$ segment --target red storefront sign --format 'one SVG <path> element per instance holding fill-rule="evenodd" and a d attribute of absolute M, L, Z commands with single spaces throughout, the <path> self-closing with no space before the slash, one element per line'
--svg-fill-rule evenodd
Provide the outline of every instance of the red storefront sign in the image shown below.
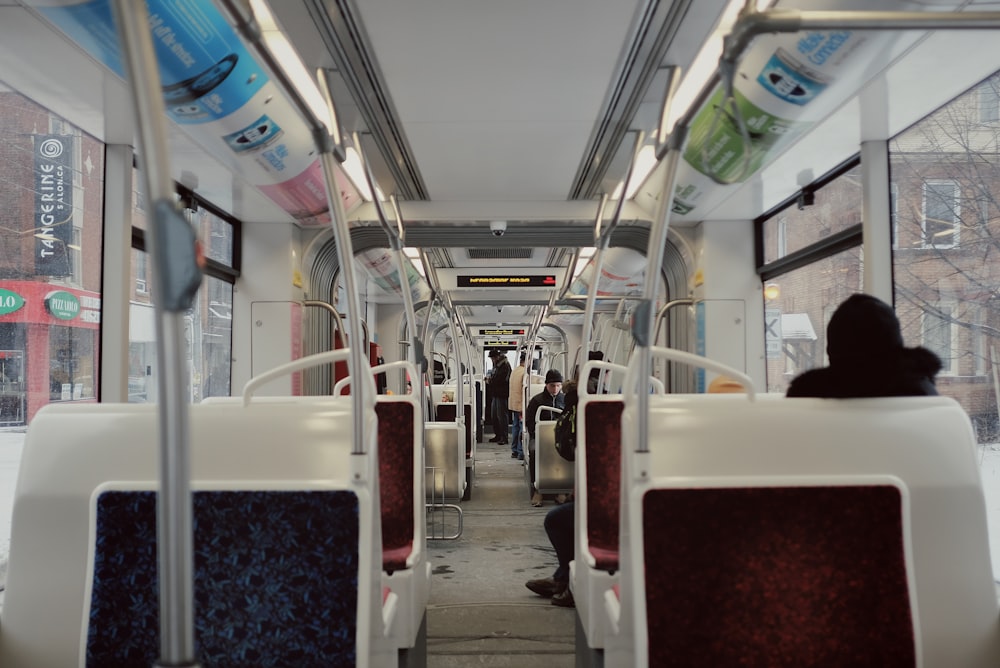
<path fill-rule="evenodd" d="M 99 329 L 100 322 L 101 297 L 99 293 L 71 288 L 44 282 L 30 281 L 0 281 L 0 289 L 14 293 L 24 300 L 23 306 L 12 312 L 0 315 L 0 323 L 9 322 L 68 326 L 90 329 Z M 67 319 L 65 312 L 60 312 L 61 317 L 54 316 L 47 307 L 46 300 L 51 295 L 59 300 L 65 297 L 65 293 L 69 293 L 79 301 L 79 311 L 75 317 Z M 61 295 L 53 295 L 53 293 L 64 293 Z"/>

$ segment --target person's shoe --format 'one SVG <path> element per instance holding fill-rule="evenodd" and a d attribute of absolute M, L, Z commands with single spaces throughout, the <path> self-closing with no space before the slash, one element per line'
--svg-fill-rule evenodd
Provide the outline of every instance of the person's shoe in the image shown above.
<path fill-rule="evenodd" d="M 541 507 L 543 502 L 543 498 L 540 492 L 536 491 L 533 495 L 531 499 L 531 505 L 534 507 Z"/>
<path fill-rule="evenodd" d="M 553 595 L 551 600 L 551 604 L 560 607 L 575 608 L 575 601 L 572 592 L 567 586 L 564 590 Z"/>
<path fill-rule="evenodd" d="M 518 456 L 516 452 L 511 452 L 511 457 L 512 459 L 516 459 Z"/>
<path fill-rule="evenodd" d="M 498 443 L 500 439 L 498 438 L 500 437 L 494 437 L 489 440 L 490 443 Z"/>
<path fill-rule="evenodd" d="M 508 443 L 506 440 L 502 440 L 497 442 L 498 445 L 508 445 Z"/>
<path fill-rule="evenodd" d="M 525 583 L 526 587 L 533 592 L 545 598 L 549 598 L 561 593 L 567 589 L 567 583 L 555 581 L 552 577 L 532 580 Z"/>
<path fill-rule="evenodd" d="M 517 460 L 524 461 L 524 457 L 523 453 L 516 453 Z"/>

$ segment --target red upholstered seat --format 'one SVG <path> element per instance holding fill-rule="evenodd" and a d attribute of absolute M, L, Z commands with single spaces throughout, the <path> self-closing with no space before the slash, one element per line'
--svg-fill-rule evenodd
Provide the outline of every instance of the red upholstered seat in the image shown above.
<path fill-rule="evenodd" d="M 406 561 L 412 551 L 414 532 L 414 489 L 413 477 L 414 459 L 413 406 L 410 402 L 378 401 L 375 408 L 378 419 L 378 453 L 382 530 L 383 570 L 390 572 L 406 568 Z"/>
<path fill-rule="evenodd" d="M 901 491 L 892 485 L 869 486 L 654 489 L 644 495 L 643 509 L 646 615 L 649 643 L 649 665 L 720 666 L 916 666 L 914 633 L 904 552 Z"/>
<path fill-rule="evenodd" d="M 619 401 L 600 401 L 585 404 L 586 454 L 587 534 L 589 547 L 599 569 L 613 571 L 618 570 L 621 439 L 620 421 L 624 405 Z"/>

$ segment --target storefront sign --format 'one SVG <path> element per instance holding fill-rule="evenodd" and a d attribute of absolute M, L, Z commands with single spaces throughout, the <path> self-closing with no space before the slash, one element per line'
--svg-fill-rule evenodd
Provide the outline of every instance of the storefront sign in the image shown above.
<path fill-rule="evenodd" d="M 54 291 L 47 294 L 45 298 L 45 306 L 47 311 L 54 317 L 63 320 L 71 320 L 77 317 L 80 311 L 80 301 L 72 294 L 65 291 Z"/>
<path fill-rule="evenodd" d="M 0 315 L 4 315 L 15 312 L 23 306 L 25 302 L 21 295 L 12 291 L 0 288 Z"/>
<path fill-rule="evenodd" d="M 35 274 L 45 276 L 71 276 L 68 246 L 72 243 L 73 191 L 73 137 L 60 135 L 34 135 L 34 216 L 32 227 L 35 239 Z"/>

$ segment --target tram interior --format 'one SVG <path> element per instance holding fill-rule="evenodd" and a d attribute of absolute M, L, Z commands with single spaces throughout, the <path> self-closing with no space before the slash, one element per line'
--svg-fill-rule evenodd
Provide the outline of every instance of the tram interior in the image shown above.
<path fill-rule="evenodd" d="M 643 555 L 623 550 L 622 575 L 574 562 L 575 611 L 531 594 L 523 582 L 551 574 L 558 563 L 543 522 L 574 484 L 546 492 L 541 506 L 532 505 L 528 469 L 491 428 L 486 390 L 496 349 L 515 367 L 521 350 L 530 350 L 527 395 L 541 391 L 550 368 L 574 378 L 592 350 L 600 350 L 609 367 L 602 390 L 619 398 L 628 380 L 650 375 L 657 408 L 662 431 L 646 434 L 638 394 L 626 401 L 621 443 L 652 445 L 672 428 L 663 415 L 692 408 L 692 422 L 727 415 L 699 398 L 716 374 L 658 356 L 630 377 L 624 369 L 639 358 L 634 328 L 651 324 L 648 345 L 697 352 L 751 378 L 784 446 L 793 427 L 806 430 L 779 398 L 793 373 L 824 363 L 822 330 L 835 304 L 808 302 L 808 284 L 790 304 L 796 250 L 775 258 L 753 256 L 765 228 L 789 202 L 804 217 L 834 211 L 851 229 L 822 232 L 859 258 L 829 294 L 863 290 L 893 296 L 890 230 L 906 194 L 871 185 L 890 170 L 887 146 L 917 152 L 925 147 L 906 130 L 996 75 L 1000 46 L 995 30 L 820 30 L 760 36 L 745 52 L 732 85 L 775 122 L 765 128 L 740 126 L 739 113 L 704 94 L 720 60 L 721 40 L 745 3 L 737 0 L 476 2 L 156 0 L 148 3 L 157 20 L 187 9 L 222 18 L 230 51 L 196 80 L 164 87 L 170 175 L 183 201 L 238 222 L 240 243 L 223 298 L 216 288 L 201 310 L 230 327 L 218 387 L 202 369 L 190 396 L 198 417 L 235 413 L 242 387 L 274 366 L 344 345 L 347 327 L 308 302 L 330 303 L 351 328 L 361 319 L 371 364 L 426 361 L 429 376 L 392 367 L 379 396 L 418 396 L 426 441 L 415 457 L 433 459 L 425 511 L 426 549 L 412 575 L 384 573 L 381 617 L 374 593 L 362 665 L 465 666 L 656 665 L 659 655 L 627 601 L 645 594 L 627 575 Z M 134 255 L 146 256 L 143 153 L 130 90 L 106 33 L 110 1 L 0 0 L 0 98 L 19 100 L 0 123 L 0 137 L 74 133 L 105 148 L 97 227 L 80 239 L 102 238 L 104 246 L 78 285 L 67 275 L 30 278 L 99 299 L 102 309 L 88 368 L 62 382 L 31 370 L 21 330 L 43 326 L 0 308 L 0 362 L 17 359 L 18 378 L 3 378 L 0 429 L 0 582 L 5 582 L 13 505 L 30 422 L 45 404 L 140 404 L 159 400 L 152 308 L 144 265 L 140 279 Z M 976 400 L 971 423 L 947 401 L 936 404 L 978 460 L 957 467 L 985 521 L 969 530 L 993 570 L 973 592 L 986 610 L 1000 598 L 1000 430 L 990 431 L 1000 396 L 990 344 L 979 342 L 947 369 L 941 388 Z M 994 12 L 997 2 L 761 0 L 746 9 L 940 12 Z M 269 415 L 290 395 L 338 395 L 343 373 L 330 365 L 264 384 L 258 391 Z M 329 88 L 346 157 L 324 181 L 312 121 L 329 122 L 317 79 Z M 252 91 L 233 113 L 213 116 L 201 87 L 235 70 Z M 739 147 L 697 145 L 672 174 L 667 150 L 687 123 L 694 143 L 730 122 Z M 788 119 L 749 92 L 762 69 L 786 73 L 769 83 L 798 114 Z M 962 654 L 980 665 L 1000 655 L 1000 618 L 975 627 L 982 643 Z M 946 652 L 903 623 L 913 665 L 945 665 Z M 829 181 L 850 180 L 853 201 L 809 208 Z M 29 275 L 4 256 L 0 296 L 17 293 Z M 851 405 L 844 413 L 892 437 L 905 431 Z M 943 250 L 933 240 L 940 218 L 930 221 L 924 187 L 922 250 Z M 994 331 L 988 314 L 966 322 L 950 311 L 955 332 Z M 902 499 L 910 483 L 919 508 L 925 471 L 898 474 Z M 960 305 L 964 286 L 950 275 L 929 281 Z M 896 587 L 925 605 L 930 576 Z M 464 395 L 470 417 L 439 417 L 439 409 Z M 896 490 L 897 478 L 864 469 L 868 484 Z M 346 274 L 357 283 L 362 313 L 350 314 Z M 249 16 L 261 30 L 259 45 L 236 25 Z M 755 446 L 766 441 L 768 427 L 750 414 Z M 11 184 L 0 169 L 0 201 L 16 203 Z M 935 341 L 922 314 L 903 323 Z M 728 450 L 718 470 L 739 469 L 740 453 Z M 949 623 L 927 602 L 927 628 Z M 934 171 L 924 179 L 940 193 L 950 181 Z M 20 127 L 21 115 L 48 119 L 48 127 Z M 655 454 L 622 464 L 667 467 Z M 811 54 L 808 66 L 787 63 L 794 49 Z M 992 165 L 1000 137 L 975 159 Z M 82 193 L 87 158 L 80 151 L 76 187 Z M 402 644 L 387 629 L 401 620 L 408 624 Z M 680 462 L 719 487 L 697 460 Z M 332 179 L 337 207 L 317 193 Z M 825 407 L 810 404 L 803 414 L 826 421 Z M 896 292 L 897 308 L 904 317 L 913 300 Z M 424 595 L 426 605 L 412 618 L 406 606 Z M 710 423 L 684 443 L 718 434 Z M 345 244 L 355 253 L 347 272 L 340 263 Z M 926 461 L 951 461 L 932 444 Z M 6 649 L 0 590 L 0 659 Z M 296 60 L 311 84 L 295 85 Z M 418 583 L 423 567 L 430 573 L 429 594 Z M 342 212 L 350 244 L 335 229 Z M 794 475 L 821 477 L 808 463 Z M 301 413 L 323 409 L 302 398 Z M 988 220 L 995 205 L 978 198 Z M 563 464 L 571 478 L 587 469 Z M 646 264 L 662 248 L 660 267 Z M 767 296 L 781 282 L 788 294 Z"/>

